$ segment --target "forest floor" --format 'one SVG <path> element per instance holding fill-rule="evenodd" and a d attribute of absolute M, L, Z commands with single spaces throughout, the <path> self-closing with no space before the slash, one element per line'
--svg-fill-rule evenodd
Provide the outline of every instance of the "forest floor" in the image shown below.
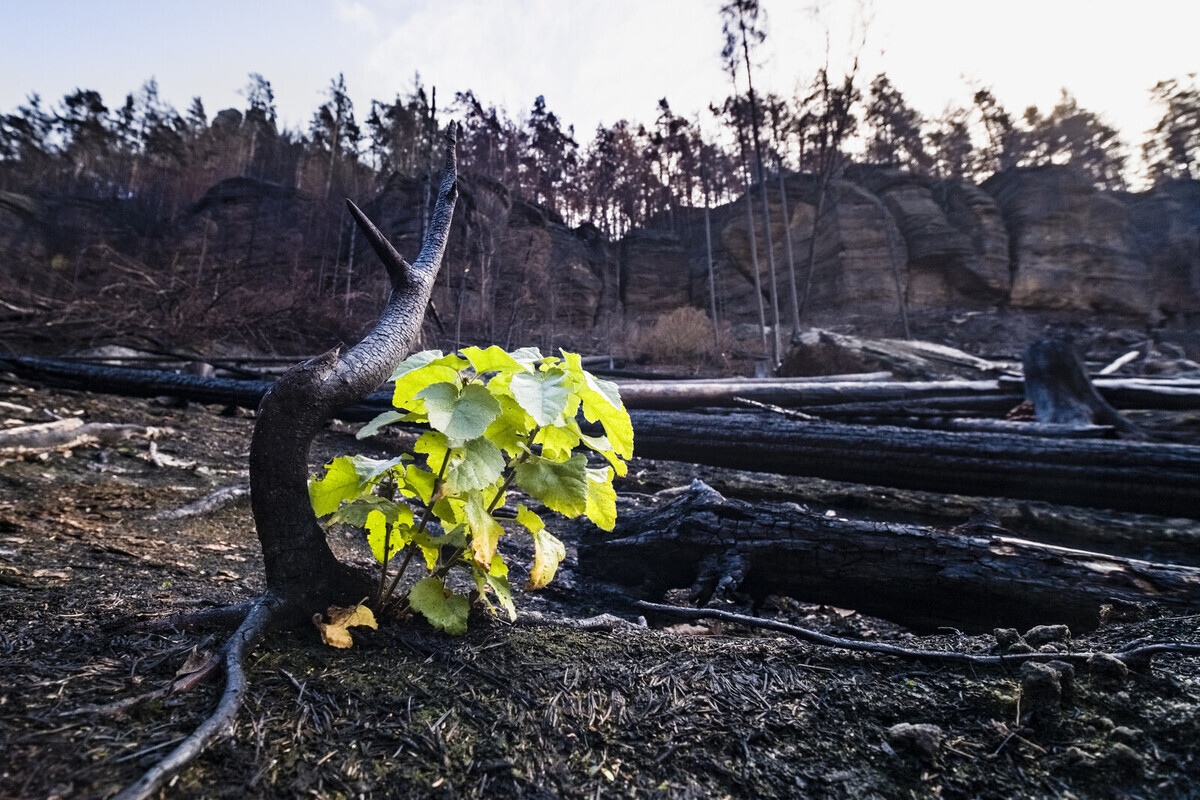
<path fill-rule="evenodd" d="M 728 624 L 621 626 L 608 630 L 576 630 L 550 621 L 615 611 L 612 588 L 590 582 L 574 568 L 575 545 L 587 532 L 567 523 L 555 529 L 568 543 L 568 557 L 555 584 L 537 595 L 518 593 L 517 606 L 536 621 L 513 624 L 479 613 L 465 637 L 449 637 L 411 620 L 359 635 L 349 651 L 323 646 L 314 628 L 269 635 L 248 659 L 249 694 L 232 732 L 179 774 L 163 798 L 500 798 L 749 798 L 1173 798 L 1196 797 L 1200 783 L 1200 659 L 1165 654 L 1127 677 L 1081 668 L 1060 699 L 1022 703 L 1017 671 L 944 665 L 838 650 Z M 262 589 L 259 548 L 245 503 L 176 522 L 151 518 L 224 486 L 244 483 L 252 418 L 210 406 L 171 407 L 150 401 L 31 388 L 0 379 L 0 397 L 35 422 L 57 415 L 166 428 L 151 448 L 146 440 L 3 462 L 0 471 L 0 798 L 111 797 L 187 735 L 213 709 L 220 685 L 135 703 L 126 702 L 169 685 L 190 654 L 219 648 L 224 633 L 144 633 L 129 623 L 251 598 Z M 759 613 L 844 637 L 982 654 L 996 649 L 996 638 L 948 631 L 920 638 L 886 621 L 793 598 L 774 598 Z M 1149 616 L 1075 633 L 1070 649 L 1116 651 L 1143 640 L 1200 641 L 1199 616 Z M 700 468 L 636 460 L 622 488 L 622 505 L 653 502 L 653 491 L 686 484 Z M 727 483 L 747 496 L 838 499 L 827 482 L 743 473 Z M 315 443 L 313 461 L 364 449 L 349 427 L 336 422 Z M 360 538 L 337 530 L 330 537 L 340 557 L 368 564 L 371 556 Z M 512 542 L 513 586 L 521 585 L 528 551 Z M 371 441 L 366 449 L 394 453 L 405 441 L 394 435 Z M 901 722 L 937 728 L 895 729 Z"/>

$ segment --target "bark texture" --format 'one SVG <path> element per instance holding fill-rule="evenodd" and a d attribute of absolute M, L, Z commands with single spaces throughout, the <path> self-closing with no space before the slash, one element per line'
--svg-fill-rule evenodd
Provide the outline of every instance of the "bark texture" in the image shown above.
<path fill-rule="evenodd" d="M 1200 446 L 1082 439 L 1059 439 L 997 433 L 919 430 L 895 427 L 799 422 L 777 416 L 743 413 L 715 414 L 631 411 L 638 456 L 757 471 L 766 471 L 894 487 L 986 496 L 1002 496 L 1136 512 L 1189 517 L 1200 515 Z"/>
<path fill-rule="evenodd" d="M 825 517 L 790 503 L 750 503 L 726 498 L 698 480 L 679 499 L 647 512 L 622 514 L 612 539 L 580 547 L 579 562 L 583 572 L 634 587 L 647 599 L 673 588 L 690 588 L 696 600 L 704 604 L 715 596 L 744 593 L 760 599 L 772 593 L 859 610 L 925 631 L 947 626 L 969 631 L 1063 623 L 1077 630 L 1096 627 L 1102 606 L 1113 599 L 1131 602 L 1151 601 L 1182 610 L 1200 605 L 1200 568 L 1151 563 L 1044 545 L 1009 537 L 1000 527 L 964 525 L 950 531 Z"/>

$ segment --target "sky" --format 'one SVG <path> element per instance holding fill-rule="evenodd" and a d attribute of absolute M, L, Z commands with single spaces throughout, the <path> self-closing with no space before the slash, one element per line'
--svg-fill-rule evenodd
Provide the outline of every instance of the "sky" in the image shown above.
<path fill-rule="evenodd" d="M 337 73 L 343 73 L 359 119 L 365 118 L 372 99 L 390 100 L 411 90 L 416 72 L 427 87 L 436 87 L 439 109 L 463 89 L 519 118 L 538 95 L 585 142 L 598 125 L 625 119 L 652 124 L 659 98 L 667 97 L 674 112 L 692 117 L 729 94 L 729 79 L 722 70 L 720 0 L 167 0 L 0 0 L 0 113 L 13 112 L 33 91 L 52 104 L 77 87 L 98 90 L 111 108 L 153 76 L 162 97 L 183 112 L 198 94 L 211 116 L 221 109 L 246 105 L 241 92 L 251 72 L 261 73 L 274 87 L 280 119 L 289 128 L 305 128 Z M 1008 0 L 822 0 L 761 0 L 768 16 L 768 38 L 759 50 L 755 89 L 791 96 L 827 61 L 836 73 L 858 54 L 863 85 L 883 70 L 915 109 L 934 117 L 951 104 L 968 105 L 975 87 L 988 87 L 1015 116 L 1032 104 L 1048 112 L 1064 86 L 1136 147 L 1161 113 L 1150 104 L 1148 90 L 1158 81 L 1200 71 L 1196 34 L 1200 27 L 1200 2 L 1191 0 Z"/>

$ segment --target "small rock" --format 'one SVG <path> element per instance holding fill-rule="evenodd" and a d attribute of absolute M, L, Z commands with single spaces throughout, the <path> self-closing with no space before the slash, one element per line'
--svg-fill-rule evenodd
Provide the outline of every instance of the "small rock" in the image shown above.
<path fill-rule="evenodd" d="M 1030 661 L 1022 664 L 1020 672 L 1021 676 L 1021 685 L 1020 706 L 1023 713 L 1042 718 L 1058 716 L 1061 712 L 1062 687 L 1058 671 L 1048 664 Z"/>
<path fill-rule="evenodd" d="M 1140 729 L 1124 726 L 1119 726 L 1112 729 L 1109 737 L 1115 742 L 1129 746 L 1133 745 L 1142 737 L 1143 733 Z"/>
<path fill-rule="evenodd" d="M 1021 638 L 1017 630 L 1009 628 L 997 628 L 992 632 L 1000 648 L 1007 649 L 1021 642 Z"/>
<path fill-rule="evenodd" d="M 1129 671 L 1128 667 L 1124 662 L 1112 655 L 1105 653 L 1095 653 L 1088 659 L 1089 674 L 1096 685 L 1104 688 L 1117 689 L 1122 687 L 1127 679 Z"/>
<path fill-rule="evenodd" d="M 1067 652 L 1068 648 L 1068 644 L 1061 642 L 1051 642 L 1038 646 L 1036 649 L 1037 652 L 1051 654 L 1049 653 L 1059 654 Z"/>
<path fill-rule="evenodd" d="M 940 748 L 943 731 L 939 726 L 932 724 L 921 724 L 899 723 L 889 728 L 886 735 L 886 740 L 891 747 L 898 751 L 910 751 L 922 758 L 932 761 Z"/>
<path fill-rule="evenodd" d="M 1071 636 L 1068 626 L 1064 625 L 1040 625 L 1032 628 L 1025 633 L 1023 637 L 1028 644 L 1036 648 L 1052 642 L 1068 642 Z"/>
<path fill-rule="evenodd" d="M 1100 620 L 1102 624 L 1117 622 L 1124 622 L 1143 621 L 1148 615 L 1148 608 L 1147 604 L 1113 598 L 1100 607 Z"/>
<path fill-rule="evenodd" d="M 1084 750 L 1076 746 L 1071 746 L 1066 749 L 1062 755 L 1067 764 L 1083 764 L 1088 762 L 1092 759 Z"/>
<path fill-rule="evenodd" d="M 1057 671 L 1061 694 L 1063 700 L 1069 700 L 1074 697 L 1075 670 L 1074 665 L 1068 662 L 1057 660 L 1046 662 L 1047 666 Z"/>
<path fill-rule="evenodd" d="M 1140 776 L 1144 770 L 1142 756 L 1132 748 L 1122 743 L 1116 743 L 1112 747 L 1105 760 L 1123 774 L 1131 776 Z"/>

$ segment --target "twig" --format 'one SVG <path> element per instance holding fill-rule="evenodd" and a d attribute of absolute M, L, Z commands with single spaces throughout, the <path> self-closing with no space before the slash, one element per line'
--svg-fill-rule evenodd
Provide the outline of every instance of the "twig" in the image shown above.
<path fill-rule="evenodd" d="M 1069 653 L 1026 653 L 987 655 L 907 648 L 897 645 L 867 642 L 826 635 L 819 632 L 786 623 L 721 610 L 704 608 L 696 609 L 639 601 L 634 604 L 637 608 L 687 619 L 714 618 L 758 628 L 782 632 L 820 645 L 862 652 L 872 652 L 911 660 L 936 661 L 983 666 L 1000 666 L 1015 665 L 1030 661 L 1060 661 L 1086 663 L 1097 655 L 1108 655 L 1125 662 L 1143 661 L 1158 653 L 1175 653 L 1200 656 L 1200 644 L 1177 642 L 1160 642 L 1111 653 L 1092 651 Z"/>
<path fill-rule="evenodd" d="M 804 421 L 821 421 L 820 417 L 815 416 L 793 409 L 786 408 L 776 405 L 738 396 L 732 398 L 734 403 L 745 406 L 773 412 L 787 417 Z"/>

